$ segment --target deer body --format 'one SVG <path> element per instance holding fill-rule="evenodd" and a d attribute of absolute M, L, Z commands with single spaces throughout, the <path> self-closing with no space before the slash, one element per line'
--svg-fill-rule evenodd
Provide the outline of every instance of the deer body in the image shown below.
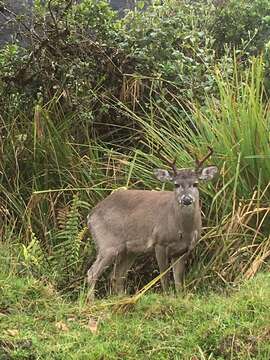
<path fill-rule="evenodd" d="M 88 225 L 97 247 L 97 259 L 88 271 L 89 297 L 93 296 L 96 282 L 107 267 L 115 263 L 112 273 L 112 281 L 113 289 L 118 293 L 124 291 L 124 280 L 127 272 L 139 254 L 154 252 L 156 256 L 160 272 L 164 272 L 169 267 L 169 261 L 175 262 L 182 255 L 181 259 L 173 266 L 174 281 L 177 289 L 182 285 L 186 259 L 189 253 L 194 247 L 201 234 L 201 212 L 199 202 L 199 192 L 197 186 L 199 179 L 208 180 L 213 178 L 217 171 L 216 167 L 212 166 L 201 170 L 185 169 L 176 170 L 172 173 L 168 171 L 159 169 L 154 172 L 159 181 L 174 181 L 175 191 L 122 190 L 114 192 L 98 204 L 92 211 L 88 218 Z M 168 273 L 161 278 L 161 283 L 164 290 L 168 288 Z"/>
<path fill-rule="evenodd" d="M 90 230 L 93 234 L 100 234 L 95 239 L 98 249 L 102 252 L 109 249 L 119 254 L 124 251 L 136 254 L 149 252 L 154 250 L 156 245 L 165 247 L 168 255 L 177 254 L 187 250 L 193 239 L 201 231 L 201 217 L 198 203 L 198 211 L 185 211 L 179 208 L 175 200 L 174 192 L 170 191 L 125 190 L 118 190 L 107 197 L 96 206 L 89 218 L 88 223 Z M 117 245 L 115 242 L 117 237 Z"/>

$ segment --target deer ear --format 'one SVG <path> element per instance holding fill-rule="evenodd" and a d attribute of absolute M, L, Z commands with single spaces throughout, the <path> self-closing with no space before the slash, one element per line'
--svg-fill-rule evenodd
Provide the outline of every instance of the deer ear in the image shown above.
<path fill-rule="evenodd" d="M 199 175 L 199 179 L 201 180 L 205 180 L 207 181 L 211 180 L 216 176 L 218 172 L 218 168 L 215 166 L 208 166 L 210 167 L 203 168 L 200 173 Z"/>
<path fill-rule="evenodd" d="M 173 180 L 173 176 L 169 171 L 161 169 L 155 169 L 154 172 L 154 176 L 155 174 L 156 178 L 162 182 L 170 181 Z"/>

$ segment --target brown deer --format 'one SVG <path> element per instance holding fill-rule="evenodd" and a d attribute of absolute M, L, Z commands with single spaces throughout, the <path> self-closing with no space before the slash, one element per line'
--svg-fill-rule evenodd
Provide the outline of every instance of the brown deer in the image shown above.
<path fill-rule="evenodd" d="M 88 226 L 95 242 L 97 247 L 97 258 L 88 272 L 89 298 L 93 297 L 96 282 L 106 268 L 115 263 L 112 273 L 112 288 L 117 293 L 124 292 L 124 281 L 127 273 L 138 255 L 150 252 L 155 252 L 160 272 L 164 272 L 168 268 L 170 259 L 173 263 L 181 256 L 180 260 L 173 266 L 174 281 L 176 289 L 181 289 L 187 256 L 194 247 L 201 234 L 201 214 L 198 185 L 200 180 L 212 180 L 218 172 L 217 166 L 202 167 L 203 163 L 212 155 L 213 151 L 210 147 L 207 154 L 201 161 L 196 157 L 196 167 L 192 169 L 176 169 L 176 158 L 173 163 L 162 157 L 171 166 L 171 171 L 156 169 L 153 174 L 162 182 L 171 181 L 174 185 L 174 191 L 128 190 L 119 190 L 111 194 L 97 205 L 88 217 Z M 168 289 L 168 273 L 161 278 L 161 284 L 164 291 Z"/>

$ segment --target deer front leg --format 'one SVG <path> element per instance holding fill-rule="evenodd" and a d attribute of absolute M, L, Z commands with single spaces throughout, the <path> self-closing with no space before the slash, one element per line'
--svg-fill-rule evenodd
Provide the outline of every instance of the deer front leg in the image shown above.
<path fill-rule="evenodd" d="M 184 275 L 185 271 L 186 261 L 188 257 L 188 255 L 187 253 L 181 256 L 181 257 L 173 267 L 173 273 L 175 285 L 175 288 L 177 292 L 182 290 L 184 281 Z M 173 262 L 174 262 L 178 259 L 174 257 Z"/>
<path fill-rule="evenodd" d="M 169 264 L 167 250 L 167 248 L 163 246 L 157 245 L 156 245 L 155 249 L 155 253 L 159 268 L 160 273 L 163 273 L 168 268 Z M 167 273 L 163 275 L 161 279 L 161 285 L 164 292 L 168 291 L 169 283 L 169 273 Z"/>

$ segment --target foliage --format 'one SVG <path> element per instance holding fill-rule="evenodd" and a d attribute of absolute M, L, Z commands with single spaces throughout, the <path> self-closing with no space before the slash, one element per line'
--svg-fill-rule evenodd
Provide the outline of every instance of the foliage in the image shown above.
<path fill-rule="evenodd" d="M 72 2 L 51 1 L 44 5 L 36 5 L 33 16 L 31 29 L 21 20 L 25 26 L 21 35 L 28 45 L 25 50 L 16 45 L 14 60 L 11 66 L 9 61 L 9 73 L 1 73 L 3 90 L 8 94 L 18 93 L 20 94 L 31 93 L 29 104 L 31 111 L 37 100 L 42 103 L 55 97 L 60 98 L 65 107 L 65 113 L 78 106 L 78 96 L 84 96 L 85 92 L 100 86 L 108 77 L 108 66 L 113 64 L 114 51 L 113 47 L 115 34 L 115 15 L 106 1 L 85 0 L 80 5 L 72 6 Z M 9 44 L 7 48 L 3 48 L 1 52 L 4 59 L 8 57 Z M 3 109 L 6 110 L 6 105 L 3 101 Z M 19 56 L 23 50 L 25 56 Z M 15 61 L 20 57 L 20 61 Z"/>
<path fill-rule="evenodd" d="M 213 79 L 211 70 L 214 63 L 215 57 L 212 45 L 213 39 L 208 30 L 207 23 L 211 15 L 211 7 L 199 2 L 192 3 L 187 1 L 180 2 L 172 0 L 165 2 L 155 1 L 143 13 L 135 12 L 130 12 L 123 21 L 123 42 L 119 45 L 137 59 L 135 69 L 136 73 L 154 77 L 162 83 L 161 88 L 167 96 L 166 88 L 170 89 L 177 85 L 177 90 L 181 89 L 183 96 L 189 99 L 200 99 L 203 91 L 209 91 L 213 90 Z"/>
<path fill-rule="evenodd" d="M 74 7 L 74 11 L 69 14 L 70 18 L 68 19 L 71 23 L 75 33 L 70 35 L 76 35 L 75 29 L 77 31 L 79 30 L 83 34 L 87 34 L 91 37 L 96 41 L 106 41 L 106 43 L 115 40 L 117 37 L 117 27 L 118 29 L 117 13 L 112 10 L 107 1 L 94 1 L 84 0 Z"/>
<path fill-rule="evenodd" d="M 180 108 L 164 107 L 154 98 L 151 102 L 151 111 L 140 116 L 133 112 L 124 104 L 112 102 L 111 107 L 117 107 L 127 118 L 131 118 L 140 130 L 133 135 L 141 138 L 141 148 L 130 151 L 124 147 L 120 151 L 115 151 L 102 144 L 95 144 L 91 141 L 80 144 L 73 144 L 69 131 L 69 118 L 54 127 L 45 108 L 38 109 L 31 133 L 35 135 L 29 143 L 24 142 L 22 154 L 29 156 L 26 163 L 31 165 L 27 171 L 18 172 L 14 184 L 10 181 L 2 188 L 3 206 L 6 210 L 7 222 L 17 223 L 21 214 L 21 232 L 27 234 L 25 247 L 36 250 L 37 240 L 45 250 L 45 254 L 52 254 L 52 261 L 51 265 L 59 286 L 66 282 L 66 288 L 73 282 L 75 274 L 79 277 L 85 275 L 86 269 L 85 265 L 88 248 L 85 242 L 79 250 L 82 219 L 86 218 L 87 212 L 112 189 L 122 186 L 133 188 L 157 189 L 161 186 L 153 179 L 152 168 L 162 166 L 155 150 L 161 145 L 168 157 L 173 158 L 177 154 L 178 167 L 192 166 L 193 161 L 187 149 L 202 156 L 208 144 L 212 145 L 216 151 L 212 161 L 218 165 L 221 171 L 220 179 L 212 186 L 202 186 L 203 211 L 206 215 L 204 221 L 207 230 L 194 255 L 186 285 L 191 289 L 199 285 L 207 277 L 207 284 L 216 284 L 221 281 L 230 282 L 252 277 L 260 269 L 265 267 L 269 252 L 268 216 L 269 210 L 269 168 L 265 161 L 269 153 L 268 140 L 269 129 L 268 106 L 263 97 L 263 61 L 254 59 L 253 64 L 244 73 L 234 64 L 235 72 L 226 79 L 217 71 L 216 80 L 220 93 L 219 98 L 209 97 L 203 106 L 190 105 L 189 111 L 185 114 L 189 121 L 181 121 L 181 98 L 174 97 Z M 55 231 L 58 221 L 57 213 L 69 203 L 73 193 L 81 191 L 80 222 L 78 217 L 77 206 L 71 212 L 71 217 L 63 217 L 61 231 Z M 11 143 L 6 140 L 15 166 L 20 162 L 16 142 Z M 46 276 L 47 270 L 43 267 L 36 272 Z M 3 180 L 12 176 L 4 168 Z M 154 275 L 146 274 L 146 280 L 150 280 Z M 34 236 L 28 233 L 28 223 Z M 166 98 L 161 97 L 162 102 L 166 105 Z M 69 254 L 67 260 L 62 254 Z M 60 272 L 64 266 L 65 272 Z"/>
<path fill-rule="evenodd" d="M 14 44 L 10 43 L 1 49 L 0 56 L 0 60 L 1 76 L 6 77 L 4 76 L 9 76 L 14 73 L 14 69 L 22 62 L 23 53 L 27 51 L 16 44 Z"/>
<path fill-rule="evenodd" d="M 202 186 L 202 193 L 205 233 L 194 254 L 186 284 L 191 291 L 204 282 L 215 285 L 219 282 L 229 283 L 253 276 L 258 270 L 266 267 L 269 256 L 269 185 L 270 169 L 267 160 L 269 156 L 269 106 L 265 79 L 268 63 L 268 51 L 262 60 L 249 57 L 244 67 L 241 62 L 246 50 L 231 52 L 228 46 L 222 56 L 215 52 L 216 48 L 222 49 L 226 39 L 219 43 L 217 30 L 211 21 L 218 14 L 210 2 L 197 2 L 168 0 L 162 5 L 156 0 L 142 13 L 137 9 L 119 20 L 104 1 L 85 0 L 79 5 L 70 6 L 72 2 L 51 1 L 44 7 L 41 2 L 36 2 L 32 32 L 25 28 L 24 35 L 30 46 L 24 49 L 15 43 L 0 49 L 0 103 L 2 111 L 0 118 L 1 141 L 0 146 L 0 232 L 6 243 L 20 243 L 21 256 L 20 260 L 23 271 L 39 277 L 53 276 L 58 287 L 69 289 L 80 288 L 82 282 L 76 278 L 85 277 L 87 252 L 92 253 L 84 229 L 86 215 L 96 203 L 117 187 L 155 189 L 160 190 L 160 184 L 153 179 L 152 168 L 162 165 L 156 153 L 160 145 L 169 158 L 177 157 L 179 167 L 193 166 L 190 151 L 202 156 L 207 146 L 212 145 L 216 152 L 212 160 L 222 170 L 219 180 L 211 186 Z M 150 265 L 148 260 L 148 271 L 141 275 L 138 266 L 131 276 L 142 276 L 141 285 L 153 277 L 154 263 Z M 220 16 L 229 9 L 237 3 L 230 2 L 222 8 Z M 240 38 L 247 44 L 244 31 Z M 235 19 L 233 12 L 229 19 Z"/>
<path fill-rule="evenodd" d="M 79 213 L 79 208 L 84 207 L 88 209 L 89 205 L 82 201 L 75 195 L 70 206 L 58 210 L 57 217 L 57 228 L 51 230 L 48 234 L 47 244 L 39 240 L 30 227 L 31 241 L 26 245 L 22 244 L 21 259 L 22 268 L 27 273 L 39 277 L 49 277 L 51 281 L 55 282 L 59 288 L 67 287 L 72 283 L 80 281 L 81 279 L 80 275 L 86 271 L 85 267 L 86 263 L 93 255 L 94 249 L 88 237 L 88 231 L 86 227 L 81 227 L 81 221 Z"/>
<path fill-rule="evenodd" d="M 180 4 L 174 0 L 169 0 L 163 5 L 156 1 L 143 12 L 130 12 L 121 22 L 105 1 L 85 0 L 78 5 L 68 6 L 63 2 L 51 1 L 44 7 L 36 5 L 31 29 L 26 28 L 22 35 L 29 44 L 24 51 L 17 45 L 17 58 L 22 51 L 26 52 L 20 62 L 12 64 L 8 76 L 2 73 L 3 89 L 6 93 L 32 94 L 28 99 L 31 109 L 37 100 L 43 104 L 55 97 L 60 99 L 66 113 L 76 110 L 82 117 L 87 106 L 95 118 L 104 123 L 108 122 L 107 117 L 114 123 L 124 124 L 120 114 L 116 113 L 105 103 L 107 97 L 119 99 L 134 107 L 137 101 L 147 101 L 149 94 L 155 88 L 170 97 L 170 90 L 178 86 L 183 95 L 183 100 L 193 98 L 203 100 L 203 92 L 213 90 L 214 83 L 211 71 L 215 58 L 212 46 L 213 40 L 208 31 L 206 25 L 209 17 L 207 5 L 185 2 Z M 96 97 L 94 102 L 90 94 L 94 92 Z M 3 49 L 3 57 L 7 50 Z M 103 104 L 100 108 L 100 98 Z M 7 108 L 4 102 L 3 109 Z"/>
<path fill-rule="evenodd" d="M 270 5 L 268 0 L 230 0 L 224 2 L 223 6 L 218 7 L 215 15 L 212 20 L 212 33 L 215 39 L 215 46 L 219 51 L 223 50 L 226 43 L 230 48 L 237 47 L 244 47 L 247 53 L 256 54 L 264 49 L 264 47 L 269 40 L 270 32 Z"/>
<path fill-rule="evenodd" d="M 218 96 L 206 95 L 205 104 L 201 106 L 193 103 L 187 103 L 188 109 L 183 116 L 183 106 L 181 106 L 181 96 L 175 98 L 178 103 L 178 107 L 171 108 L 167 107 L 167 99 L 161 95 L 159 101 L 152 100 L 151 105 L 152 111 L 139 116 L 132 112 L 122 103 L 122 107 L 128 116 L 132 117 L 142 126 L 144 133 L 142 139 L 145 149 L 138 152 L 142 156 L 146 157 L 151 168 L 153 161 L 157 167 L 156 150 L 161 146 L 171 159 L 176 153 L 180 166 L 191 160 L 187 150 L 195 153 L 200 152 L 209 145 L 215 148 L 215 160 L 223 163 L 223 172 L 227 179 L 231 181 L 230 191 L 233 191 L 235 184 L 237 188 L 235 189 L 237 198 L 250 199 L 258 186 L 262 189 L 269 184 L 270 170 L 269 165 L 266 160 L 269 156 L 269 120 L 268 103 L 265 92 L 264 81 L 264 74 L 265 64 L 262 58 L 253 58 L 250 66 L 243 70 L 236 57 L 233 61 L 233 73 L 224 76 L 220 68 L 216 67 L 214 76 L 219 92 Z M 239 175 L 240 179 L 233 185 L 232 179 Z M 186 116 L 189 121 L 182 121 L 181 117 Z M 144 178 L 143 173 L 136 174 L 137 177 Z M 239 167 L 239 174 L 234 173 Z M 141 173 L 145 170 L 142 166 Z M 136 171 L 136 163 L 133 170 Z M 139 155 L 137 159 L 139 163 Z"/>

